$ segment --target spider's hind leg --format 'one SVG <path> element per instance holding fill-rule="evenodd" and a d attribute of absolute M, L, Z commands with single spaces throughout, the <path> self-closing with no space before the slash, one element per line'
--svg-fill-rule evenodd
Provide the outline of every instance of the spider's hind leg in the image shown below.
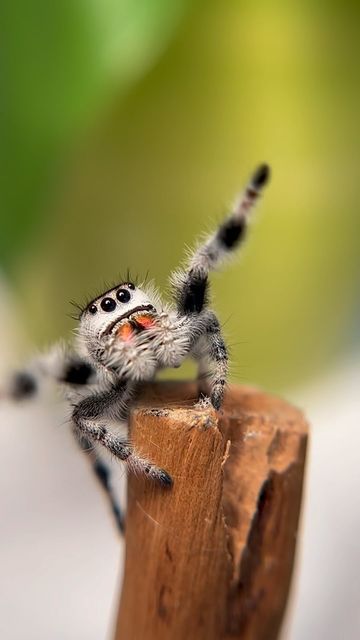
<path fill-rule="evenodd" d="M 94 474 L 101 487 L 104 491 L 114 517 L 117 528 L 122 536 L 125 530 L 125 517 L 114 491 L 111 480 L 111 470 L 109 466 L 100 456 L 94 444 L 84 436 L 80 436 L 79 432 L 74 428 L 74 436 L 81 449 L 89 456 Z"/>

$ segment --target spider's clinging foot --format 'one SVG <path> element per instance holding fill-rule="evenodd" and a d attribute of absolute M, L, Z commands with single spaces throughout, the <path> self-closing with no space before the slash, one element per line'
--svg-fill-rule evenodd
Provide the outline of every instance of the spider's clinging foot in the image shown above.
<path fill-rule="evenodd" d="M 146 470 L 147 475 L 158 483 L 165 488 L 171 488 L 173 485 L 173 480 L 171 476 L 163 469 L 154 466 L 150 466 L 149 470 Z"/>

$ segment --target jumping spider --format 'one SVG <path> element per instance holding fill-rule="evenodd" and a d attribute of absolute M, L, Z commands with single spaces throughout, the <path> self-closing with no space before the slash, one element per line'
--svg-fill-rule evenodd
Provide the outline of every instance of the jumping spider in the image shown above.
<path fill-rule="evenodd" d="M 245 236 L 249 214 L 269 176 L 269 168 L 263 164 L 255 172 L 243 194 L 236 202 L 232 212 L 211 236 L 195 250 L 188 262 L 187 267 L 172 274 L 171 281 L 174 301 L 172 305 L 164 304 L 153 290 L 136 286 L 131 282 L 123 282 L 95 298 L 80 312 L 75 345 L 71 348 L 56 347 L 46 354 L 32 361 L 26 369 L 11 376 L 6 393 L 15 401 L 35 395 L 43 376 L 48 376 L 65 387 L 67 397 L 72 406 L 71 423 L 73 432 L 81 448 L 89 452 L 96 475 L 107 492 L 119 529 L 123 530 L 123 517 L 111 488 L 109 470 L 101 455 L 102 447 L 125 463 L 129 471 L 142 473 L 164 486 L 171 486 L 172 480 L 167 472 L 137 454 L 128 440 L 109 430 L 107 423 L 111 420 L 126 422 L 135 392 L 143 382 L 152 380 L 159 369 L 179 366 L 188 355 L 198 362 L 200 377 L 208 376 L 210 393 L 207 400 L 217 411 L 221 407 L 227 378 L 228 364 L 227 350 L 216 315 L 208 307 L 209 272 L 218 268 L 231 252 L 241 244 Z"/>

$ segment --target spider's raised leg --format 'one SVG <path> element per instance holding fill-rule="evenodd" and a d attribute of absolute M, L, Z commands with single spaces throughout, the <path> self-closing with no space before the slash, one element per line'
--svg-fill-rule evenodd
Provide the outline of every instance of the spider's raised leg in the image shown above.
<path fill-rule="evenodd" d="M 267 165 L 262 165 L 255 172 L 243 194 L 236 202 L 233 211 L 211 236 L 195 251 L 190 260 L 187 269 L 173 273 L 172 282 L 175 292 L 175 297 L 178 313 L 182 315 L 194 313 L 200 313 L 207 304 L 208 276 L 210 272 L 219 268 L 229 255 L 233 251 L 239 247 L 245 237 L 249 214 L 269 178 L 269 169 Z"/>
<path fill-rule="evenodd" d="M 222 337 L 218 320 L 214 314 L 206 311 L 208 296 L 208 277 L 210 272 L 219 268 L 226 259 L 234 250 L 240 246 L 245 238 L 249 214 L 269 177 L 269 169 L 267 165 L 262 165 L 256 170 L 243 194 L 237 201 L 232 212 L 211 236 L 204 243 L 199 246 L 190 259 L 187 268 L 172 275 L 172 281 L 178 316 L 189 318 L 192 328 L 193 341 L 192 354 L 199 363 L 200 386 L 203 382 L 202 378 L 210 376 L 211 380 L 211 389 L 210 396 L 213 406 L 217 409 L 221 406 L 227 377 L 228 361 L 226 346 Z"/>
<path fill-rule="evenodd" d="M 81 436 L 92 442 L 100 444 L 112 454 L 125 463 L 131 472 L 144 474 L 156 481 L 163 486 L 172 486 L 172 480 L 168 473 L 147 460 L 138 455 L 126 438 L 113 434 L 106 426 L 106 418 L 124 420 L 125 399 L 128 393 L 127 383 L 122 382 L 112 386 L 110 390 L 100 393 L 96 393 L 85 398 L 76 405 L 72 414 L 72 419 L 75 427 Z"/>
<path fill-rule="evenodd" d="M 89 440 L 83 436 L 80 435 L 78 430 L 74 429 L 74 436 L 80 447 L 90 459 L 94 474 L 104 491 L 107 498 L 119 532 L 123 535 L 125 528 L 125 520 L 123 512 L 112 487 L 111 478 L 111 472 L 110 468 L 98 453 L 94 444 Z"/>

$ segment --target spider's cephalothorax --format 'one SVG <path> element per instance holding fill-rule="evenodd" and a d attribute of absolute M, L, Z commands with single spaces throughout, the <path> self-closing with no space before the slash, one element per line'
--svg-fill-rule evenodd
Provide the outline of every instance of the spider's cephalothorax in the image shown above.
<path fill-rule="evenodd" d="M 171 277 L 173 304 L 164 304 L 154 289 L 144 286 L 139 287 L 131 282 L 123 282 L 92 300 L 80 313 L 75 344 L 72 349 L 58 347 L 32 362 L 27 369 L 14 375 L 9 382 L 8 394 L 16 400 L 35 394 L 42 376 L 49 375 L 65 386 L 67 396 L 72 405 L 71 422 L 74 434 L 81 447 L 89 452 L 96 475 L 108 494 L 114 514 L 121 530 L 123 526 L 122 515 L 112 491 L 108 468 L 102 459 L 101 448 L 105 449 L 127 464 L 128 470 L 142 473 L 165 486 L 171 486 L 172 480 L 168 473 L 137 454 L 127 439 L 108 428 L 109 421 L 126 422 L 136 392 L 142 383 L 153 379 L 157 371 L 166 367 L 178 367 L 188 355 L 193 357 L 199 364 L 199 378 L 207 381 L 208 402 L 217 410 L 221 407 L 227 378 L 228 358 L 218 319 L 208 307 L 209 272 L 218 268 L 231 252 L 244 240 L 249 214 L 269 176 L 268 166 L 262 165 L 254 174 L 243 194 L 236 202 L 232 212 L 211 236 L 194 251 L 185 268 L 173 273 Z"/>

